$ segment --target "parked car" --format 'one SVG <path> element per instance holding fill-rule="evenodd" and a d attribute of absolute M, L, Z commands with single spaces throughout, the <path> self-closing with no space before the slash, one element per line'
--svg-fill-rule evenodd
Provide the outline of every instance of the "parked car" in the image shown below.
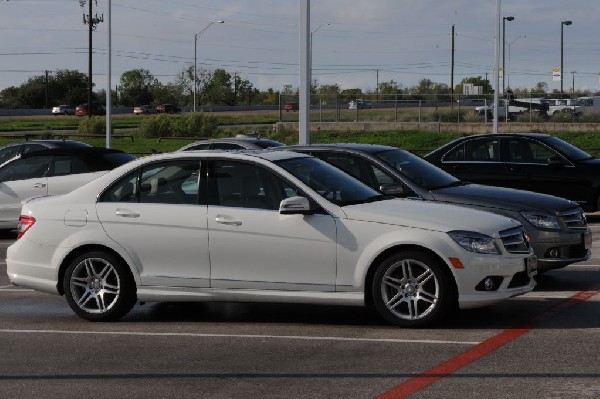
<path fill-rule="evenodd" d="M 188 151 L 214 149 L 230 150 L 243 149 L 264 149 L 272 147 L 282 147 L 284 144 L 274 140 L 252 137 L 235 137 L 231 138 L 226 138 L 208 139 L 196 141 L 181 148 L 179 151 Z"/>
<path fill-rule="evenodd" d="M 173 104 L 161 104 L 156 107 L 156 111 L 159 113 L 177 113 L 181 112 L 181 109 L 177 106 Z"/>
<path fill-rule="evenodd" d="M 22 201 L 30 197 L 63 194 L 75 189 L 114 168 L 135 159 L 134 156 L 121 151 L 92 147 L 81 147 L 77 148 L 61 148 L 41 150 L 22 154 L 20 157 L 6 163 L 0 167 L 0 229 L 12 229 L 17 228 Z"/>
<path fill-rule="evenodd" d="M 0 166 L 6 162 L 30 152 L 52 148 L 67 148 L 90 147 L 90 145 L 79 141 L 71 140 L 31 140 L 29 141 L 13 143 L 0 148 Z"/>
<path fill-rule="evenodd" d="M 98 103 L 93 102 L 91 107 L 92 115 L 105 115 L 106 111 L 104 107 Z M 88 108 L 89 108 L 87 103 L 82 103 L 76 107 L 75 115 L 80 116 L 87 116 L 89 111 L 88 112 Z"/>
<path fill-rule="evenodd" d="M 72 105 L 60 105 L 52 108 L 52 111 L 51 111 L 54 116 L 61 115 L 75 115 L 76 107 Z"/>
<path fill-rule="evenodd" d="M 292 152 L 261 151 L 243 152 L 173 152 L 145 157 L 113 170 L 67 195 L 25 201 L 21 214 L 18 239 L 7 251 L 7 273 L 13 284 L 64 296 L 76 315 L 92 321 L 114 320 L 128 313 L 137 301 L 242 301 L 361 305 L 370 303 L 390 322 L 403 326 L 422 326 L 441 320 L 457 305 L 464 308 L 484 306 L 533 290 L 536 264 L 521 223 L 487 212 L 432 202 L 390 199 L 336 168 L 316 158 Z"/>
<path fill-rule="evenodd" d="M 348 109 L 352 110 L 353 109 L 371 109 L 372 107 L 372 103 L 362 99 L 355 99 L 357 100 L 350 101 L 348 105 Z"/>
<path fill-rule="evenodd" d="M 558 197 L 526 191 L 474 184 L 459 180 L 451 175 L 410 152 L 393 147 L 378 145 L 354 144 L 333 144 L 329 145 L 291 146 L 280 148 L 309 154 L 319 158 L 339 168 L 373 188 L 400 197 L 456 204 L 500 214 L 517 220 L 525 227 L 532 247 L 538 259 L 538 270 L 542 272 L 566 266 L 573 263 L 587 260 L 591 255 L 592 236 L 582 209 L 574 202 Z"/>
<path fill-rule="evenodd" d="M 134 107 L 133 112 L 135 115 L 146 114 L 157 113 L 157 108 L 151 105 L 140 105 L 142 106 L 138 106 Z"/>
<path fill-rule="evenodd" d="M 579 203 L 585 211 L 592 212 L 600 210 L 600 160 L 580 149 L 556 137 L 546 134 L 524 133 L 503 133 L 466 136 L 451 142 L 427 154 L 424 158 L 460 179 L 476 183 L 521 189 L 563 197 Z"/>
<path fill-rule="evenodd" d="M 286 112 L 291 111 L 298 111 L 299 109 L 299 104 L 294 102 L 289 102 L 284 105 L 284 109 Z"/>

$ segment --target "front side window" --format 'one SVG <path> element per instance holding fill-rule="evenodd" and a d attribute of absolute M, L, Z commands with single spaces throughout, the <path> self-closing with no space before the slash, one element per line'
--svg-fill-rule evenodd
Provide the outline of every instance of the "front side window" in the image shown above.
<path fill-rule="evenodd" d="M 0 169 L 0 181 L 8 181 L 21 180 L 44 177 L 48 171 L 50 163 L 52 160 L 52 156 L 36 156 L 32 157 L 22 158 L 9 163 Z"/>
<path fill-rule="evenodd" d="M 211 197 L 211 204 L 222 206 L 274 210 L 278 210 L 282 200 L 286 198 L 299 195 L 299 191 L 287 181 L 258 165 L 243 162 L 222 160 L 214 162 L 211 184 L 209 190 Z"/>
<path fill-rule="evenodd" d="M 535 141 L 527 140 L 516 138 L 516 139 L 507 139 L 508 147 L 508 161 L 514 163 L 524 163 L 547 164 L 549 159 L 558 156 L 558 154 L 547 147 Z"/>

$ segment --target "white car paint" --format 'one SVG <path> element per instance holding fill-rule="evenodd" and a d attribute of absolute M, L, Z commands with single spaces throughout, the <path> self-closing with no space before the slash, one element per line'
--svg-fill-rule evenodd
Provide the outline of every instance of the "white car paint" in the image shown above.
<path fill-rule="evenodd" d="M 411 246 L 436 254 L 451 272 L 458 289 L 458 303 L 461 309 L 482 306 L 531 291 L 535 285 L 534 279 L 514 288 L 507 288 L 514 273 L 524 272 L 526 259 L 533 253 L 508 253 L 499 236 L 500 231 L 521 227 L 518 222 L 498 215 L 440 203 L 395 199 L 357 205 L 339 206 L 325 199 L 294 176 L 272 162 L 276 160 L 305 157 L 301 154 L 282 152 L 257 153 L 189 152 L 157 155 L 136 160 L 107 173 L 88 184 L 66 195 L 33 200 L 24 204 L 22 214 L 36 217 L 36 224 L 7 250 L 7 270 L 10 280 L 15 284 L 54 294 L 60 293 L 61 277 L 69 253 L 87 245 L 103 246 L 117 253 L 129 268 L 137 286 L 137 298 L 141 301 L 197 301 L 208 300 L 301 302 L 357 305 L 365 303 L 366 279 L 378 256 L 391 248 Z M 98 194 L 122 176 L 144 164 L 159 160 L 200 158 L 237 160 L 262 165 L 291 182 L 322 207 L 324 212 L 312 215 L 282 215 L 278 211 L 199 205 L 179 205 L 97 202 Z M 473 231 L 492 237 L 501 253 L 496 255 L 467 252 L 446 233 L 453 230 Z M 502 286 L 494 292 L 476 290 L 475 285 L 490 274 L 507 277 Z M 449 258 L 460 259 L 465 268 L 455 268 Z"/>

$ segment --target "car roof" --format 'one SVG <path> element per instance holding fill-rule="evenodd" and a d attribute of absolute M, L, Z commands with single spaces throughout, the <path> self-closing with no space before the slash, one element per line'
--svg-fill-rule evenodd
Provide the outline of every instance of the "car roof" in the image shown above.
<path fill-rule="evenodd" d="M 101 147 L 93 147 L 88 147 L 59 148 L 51 148 L 35 151 L 30 152 L 22 155 L 21 158 L 26 158 L 34 156 L 45 155 L 77 155 L 100 154 L 125 153 L 125 152 L 120 150 L 114 149 L 109 149 Z"/>
<path fill-rule="evenodd" d="M 223 150 L 216 149 L 212 150 L 202 150 L 180 151 L 169 153 L 157 154 L 142 158 L 140 159 L 147 159 L 151 157 L 155 160 L 169 159 L 185 157 L 186 158 L 192 158 L 200 155 L 205 156 L 217 157 L 222 156 L 233 159 L 238 158 L 244 159 L 242 158 L 252 157 L 264 159 L 273 162 L 281 160 L 306 157 L 310 157 L 312 156 L 291 151 L 269 151 L 268 149 L 254 150 L 245 149 L 235 150 Z"/>
<path fill-rule="evenodd" d="M 341 150 L 347 151 L 352 150 L 352 151 L 361 152 L 372 153 L 389 150 L 399 150 L 398 148 L 390 146 L 356 143 L 334 143 L 330 144 L 324 144 L 302 145 L 296 145 L 274 148 L 277 150 L 285 150 L 287 147 L 290 150 Z"/>
<path fill-rule="evenodd" d="M 38 144 L 46 146 L 48 148 L 77 148 L 92 147 L 89 144 L 82 142 L 74 140 L 65 140 L 55 139 L 53 140 L 50 139 L 46 140 L 30 140 L 13 143 L 7 145 L 0 148 L 0 149 L 14 146 L 18 146 L 26 144 Z"/>

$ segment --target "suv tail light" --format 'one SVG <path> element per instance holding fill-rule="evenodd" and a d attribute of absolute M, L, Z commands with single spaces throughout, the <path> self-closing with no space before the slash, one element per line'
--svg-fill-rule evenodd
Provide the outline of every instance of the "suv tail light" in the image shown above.
<path fill-rule="evenodd" d="M 18 240 L 33 226 L 36 221 L 37 220 L 33 217 L 29 216 L 21 215 L 19 219 L 19 221 L 17 229 L 17 240 Z"/>

